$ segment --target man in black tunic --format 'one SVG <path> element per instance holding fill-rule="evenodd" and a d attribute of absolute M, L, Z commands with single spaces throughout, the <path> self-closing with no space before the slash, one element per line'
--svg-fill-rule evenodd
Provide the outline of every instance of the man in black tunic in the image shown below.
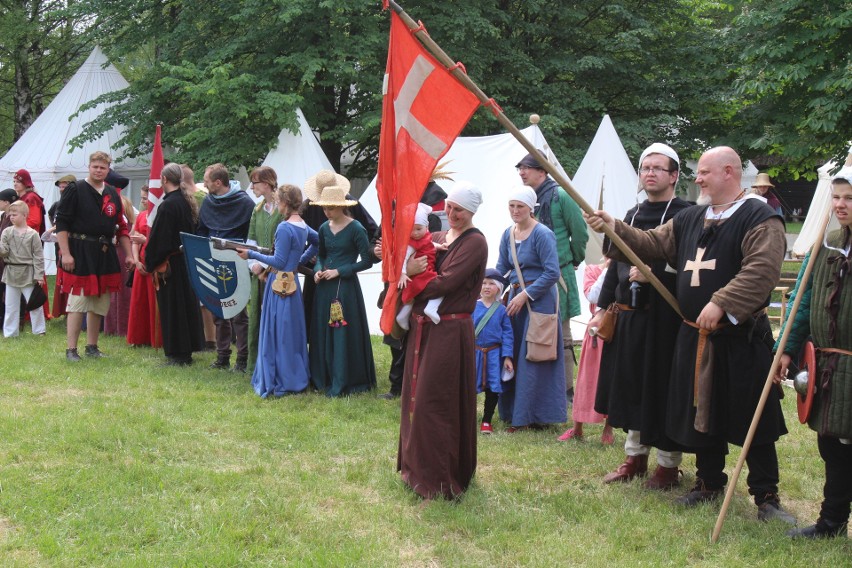
<path fill-rule="evenodd" d="M 684 319 L 676 340 L 667 411 L 666 433 L 673 441 L 696 451 L 696 486 L 677 501 L 687 507 L 720 498 L 727 480 L 724 468 L 729 443 L 743 444 L 771 364 L 772 333 L 764 310 L 778 278 L 786 247 L 783 221 L 759 196 L 746 196 L 741 187 L 742 163 L 735 150 L 721 146 L 703 153 L 698 164 L 696 182 L 702 192 L 697 206 L 686 209 L 662 226 L 643 233 L 599 210 L 586 219 L 596 231 L 608 223 L 644 261 L 663 259 L 677 268 L 676 293 Z M 772 389 L 747 458 L 749 493 L 754 497 L 760 520 L 778 519 L 795 525 L 795 519 L 781 507 L 778 495 L 778 466 L 775 442 L 786 430 L 779 398 L 780 390 Z"/>
<path fill-rule="evenodd" d="M 609 423 L 628 432 L 625 444 L 625 461 L 603 479 L 605 483 L 624 482 L 646 474 L 651 445 L 657 448 L 657 468 L 644 485 L 648 489 L 667 490 L 679 484 L 679 468 L 682 458 L 679 446 L 665 436 L 665 416 L 673 348 L 681 320 L 634 266 L 623 262 L 613 262 L 603 284 L 598 304 L 599 309 L 590 325 L 597 326 L 608 306 L 614 302 L 620 309 L 615 334 L 611 343 L 604 345 L 594 409 L 598 412 L 607 415 Z M 690 206 L 688 202 L 674 196 L 679 173 L 679 159 L 677 153 L 666 144 L 654 143 L 642 153 L 639 163 L 639 179 L 648 199 L 627 212 L 624 222 L 643 231 L 664 224 L 678 212 Z M 675 288 L 675 271 L 664 261 L 656 261 L 649 267 L 672 293 Z"/>

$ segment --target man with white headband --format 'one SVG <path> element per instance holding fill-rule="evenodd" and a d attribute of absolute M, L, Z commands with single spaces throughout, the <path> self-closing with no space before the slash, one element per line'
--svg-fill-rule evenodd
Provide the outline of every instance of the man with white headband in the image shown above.
<path fill-rule="evenodd" d="M 682 457 L 679 447 L 665 436 L 665 414 L 673 348 L 681 320 L 636 267 L 624 262 L 612 262 L 605 278 L 598 301 L 598 310 L 589 325 L 599 326 L 607 307 L 614 303 L 620 309 L 614 337 L 603 349 L 595 405 L 595 411 L 608 416 L 609 425 L 626 430 L 625 461 L 614 471 L 604 477 L 604 483 L 626 482 L 647 475 L 647 464 L 651 446 L 658 448 L 656 470 L 644 484 L 647 489 L 668 490 L 679 484 L 679 467 Z M 679 157 L 671 147 L 661 143 L 653 143 L 641 155 L 638 165 L 640 185 L 648 198 L 627 212 L 624 222 L 638 229 L 650 229 L 666 223 L 678 212 L 689 207 L 690 203 L 674 196 L 679 174 Z M 651 270 L 671 292 L 675 292 L 675 273 L 664 260 L 650 264 Z"/>
<path fill-rule="evenodd" d="M 570 318 L 580 315 L 581 311 L 579 292 L 574 272 L 584 260 L 588 234 L 587 229 L 583 221 L 581 209 L 541 166 L 541 162 L 547 159 L 539 149 L 538 155 L 528 154 L 515 165 L 524 184 L 535 191 L 537 203 L 533 211 L 536 219 L 552 230 L 556 237 L 561 276 L 558 284 L 560 316 L 562 322 L 565 376 L 569 403 L 573 401 L 573 382 L 575 362 L 570 324 Z"/>
<path fill-rule="evenodd" d="M 696 486 L 676 502 L 689 507 L 720 498 L 728 479 L 724 471 L 728 444 L 743 445 L 772 362 L 772 333 L 764 308 L 779 277 L 786 246 L 783 220 L 762 200 L 745 199 L 741 188 L 742 162 L 736 151 L 728 147 L 716 147 L 704 153 L 698 161 L 696 180 L 705 204 L 687 208 L 663 225 L 645 232 L 635 229 L 600 210 L 585 217 L 590 226 L 600 232 L 607 223 L 643 261 L 664 260 L 676 268 L 676 296 L 684 318 L 678 332 L 672 369 L 666 420 L 667 437 L 696 453 Z M 795 519 L 781 507 L 778 492 L 778 464 L 775 443 L 786 431 L 780 400 L 780 389 L 772 389 L 747 456 L 749 493 L 754 497 L 760 521 L 778 520 L 795 525 Z M 621 252 L 611 248 L 607 254 L 618 260 L 625 260 Z"/>

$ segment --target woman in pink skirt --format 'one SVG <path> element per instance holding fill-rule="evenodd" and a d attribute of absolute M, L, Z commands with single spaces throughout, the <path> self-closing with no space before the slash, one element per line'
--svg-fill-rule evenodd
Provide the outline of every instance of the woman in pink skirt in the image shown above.
<path fill-rule="evenodd" d="M 600 439 L 603 444 L 610 445 L 614 442 L 612 428 L 606 421 L 606 417 L 594 411 L 594 407 L 603 342 L 588 329 L 584 336 L 578 368 L 572 412 L 573 427 L 565 431 L 557 440 L 563 441 L 583 439 L 583 424 L 588 423 L 599 423 L 604 422 L 604 428 Z M 597 301 L 606 272 L 608 260 L 599 265 L 587 265 L 584 274 L 584 293 L 590 304 L 591 313 L 595 313 Z"/>

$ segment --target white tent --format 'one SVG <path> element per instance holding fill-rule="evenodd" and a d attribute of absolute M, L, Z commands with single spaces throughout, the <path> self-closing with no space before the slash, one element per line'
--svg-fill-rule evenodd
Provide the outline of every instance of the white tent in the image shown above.
<path fill-rule="evenodd" d="M 30 172 L 36 191 L 44 200 L 46 210 L 59 198 L 58 189 L 53 185 L 56 179 L 70 173 L 80 178 L 87 176 L 88 156 L 99 149 L 112 154 L 114 169 L 131 180 L 130 195 L 137 193 L 140 186 L 149 180 L 149 158 L 122 159 L 122 149 L 117 142 L 124 134 L 123 126 L 115 126 L 96 140 L 87 142 L 80 148 L 70 149 L 69 141 L 80 134 L 85 126 L 103 112 L 109 106 L 104 103 L 70 118 L 84 104 L 104 94 L 126 88 L 128 84 L 115 67 L 111 65 L 99 47 L 95 47 L 90 55 L 66 85 L 23 135 L 0 160 L 0 188 L 12 187 L 14 172 L 22 168 Z M 55 272 L 54 245 L 45 246 L 46 271 L 51 274 Z"/>
<path fill-rule="evenodd" d="M 477 228 L 483 232 L 489 244 L 488 265 L 494 267 L 497 261 L 499 244 L 503 231 L 512 223 L 508 211 L 508 196 L 513 189 L 523 185 L 514 166 L 529 152 L 510 134 L 480 137 L 461 137 L 456 140 L 442 160 L 450 160 L 445 170 L 455 172 L 452 176 L 456 182 L 464 180 L 476 184 L 483 191 L 483 202 L 474 219 Z M 371 332 L 379 333 L 379 321 L 380 311 L 374 303 L 383 286 L 381 279 L 382 265 L 377 265 L 360 274 L 360 282 L 364 292 Z M 553 154 L 539 127 L 533 125 L 521 130 L 525 137 L 542 150 L 563 175 L 568 176 Z M 365 190 L 361 198 L 361 203 L 378 223 L 381 215 L 374 179 Z M 448 192 L 452 189 L 454 182 L 441 181 L 440 185 Z M 578 270 L 578 275 L 582 283 L 582 273 Z"/>
<path fill-rule="evenodd" d="M 299 132 L 295 134 L 284 128 L 279 135 L 277 144 L 267 155 L 261 165 L 271 167 L 276 171 L 279 184 L 289 183 L 300 187 L 304 186 L 305 181 L 323 169 L 333 170 L 332 165 L 323 151 L 317 138 L 309 126 L 300 108 L 296 111 L 299 128 Z"/>
<path fill-rule="evenodd" d="M 818 183 L 811 202 L 807 211 L 807 215 L 800 232 L 790 252 L 791 256 L 802 259 L 811 249 L 818 236 L 823 221 L 831 206 L 831 174 L 838 170 L 838 163 L 830 161 L 818 169 Z M 834 230 L 840 228 L 836 218 L 832 217 L 828 230 Z M 846 161 L 847 165 L 852 164 L 852 149 Z"/>
<path fill-rule="evenodd" d="M 587 203 L 596 209 L 602 209 L 619 219 L 623 218 L 627 211 L 637 203 L 638 176 L 635 168 L 632 164 L 608 115 L 605 115 L 574 177 L 573 185 Z M 586 251 L 586 263 L 600 263 L 602 256 L 601 248 L 604 235 L 589 230 L 590 236 Z"/>
<path fill-rule="evenodd" d="M 124 128 L 117 125 L 96 140 L 85 142 L 81 148 L 70 149 L 69 141 L 78 136 L 86 125 L 104 112 L 108 105 L 102 104 L 70 118 L 80 107 L 102 95 L 126 88 L 128 83 L 118 71 L 107 59 L 99 47 L 95 47 L 90 55 L 72 78 L 24 134 L 0 160 L 0 188 L 11 187 L 14 172 L 21 168 L 27 169 L 31 174 L 36 190 L 45 201 L 46 210 L 60 196 L 54 184 L 55 180 L 67 174 L 83 177 L 87 174 L 88 156 L 96 150 L 108 151 L 114 159 L 113 167 L 118 172 L 134 181 L 147 183 L 149 174 L 149 158 L 122 159 L 122 148 L 118 146 L 118 140 L 124 136 Z"/>

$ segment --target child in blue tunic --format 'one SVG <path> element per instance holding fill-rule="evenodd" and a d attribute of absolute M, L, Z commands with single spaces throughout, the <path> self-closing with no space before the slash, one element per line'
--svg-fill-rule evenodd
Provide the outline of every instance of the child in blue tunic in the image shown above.
<path fill-rule="evenodd" d="M 483 281 L 480 297 L 473 314 L 476 338 L 476 376 L 478 393 L 485 392 L 485 405 L 480 430 L 481 434 L 491 434 L 493 430 L 491 424 L 502 388 L 502 381 L 512 379 L 514 368 L 512 360 L 513 348 L 513 332 L 511 322 L 505 308 L 499 300 L 507 280 L 495 269 L 487 269 Z"/>

